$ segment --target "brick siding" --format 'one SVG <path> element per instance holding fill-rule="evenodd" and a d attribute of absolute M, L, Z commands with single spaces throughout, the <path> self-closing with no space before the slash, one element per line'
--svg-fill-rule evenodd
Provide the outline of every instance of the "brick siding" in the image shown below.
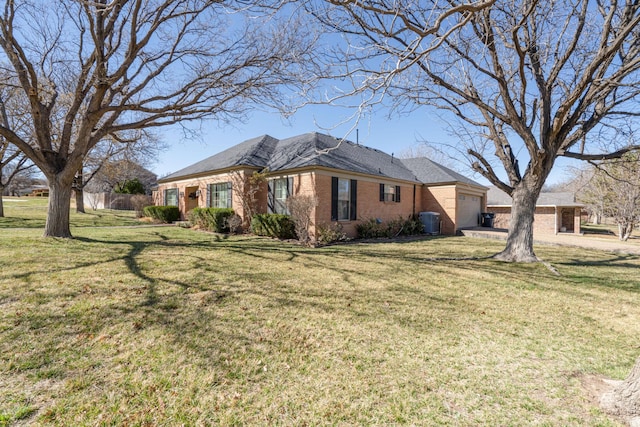
<path fill-rule="evenodd" d="M 315 195 L 318 203 L 312 214 L 313 224 L 309 233 L 315 237 L 317 225 L 331 225 L 331 178 L 336 177 L 357 180 L 357 221 L 340 221 L 344 232 L 351 237 L 356 237 L 356 226 L 359 222 L 375 218 L 384 222 L 401 218 L 405 218 L 423 211 L 440 212 L 442 225 L 441 234 L 454 234 L 456 230 L 456 215 L 457 189 L 456 185 L 428 186 L 420 184 L 415 185 L 388 179 L 363 176 L 356 176 L 335 171 L 319 170 L 295 172 L 281 175 L 270 174 L 269 178 L 293 177 L 293 195 Z M 247 169 L 232 172 L 160 184 L 154 195 L 154 201 L 158 206 L 163 204 L 164 190 L 170 188 L 179 188 L 179 206 L 182 218 L 186 219 L 189 204 L 188 193 L 197 189 L 201 190 L 197 202 L 192 201 L 190 206 L 206 207 L 208 184 L 232 181 L 232 202 L 234 211 L 243 218 L 246 227 L 251 219 L 246 217 L 240 199 L 240 192 L 248 188 L 247 180 L 254 171 Z M 380 201 L 380 184 L 400 186 L 400 202 L 388 202 Z M 264 182 L 256 196 L 258 213 L 267 212 L 267 186 Z M 486 200 L 485 194 L 479 189 L 475 189 L 476 194 Z"/>

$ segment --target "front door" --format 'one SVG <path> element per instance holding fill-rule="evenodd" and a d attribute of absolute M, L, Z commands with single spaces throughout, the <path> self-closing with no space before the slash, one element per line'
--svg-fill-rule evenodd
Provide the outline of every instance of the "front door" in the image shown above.
<path fill-rule="evenodd" d="M 565 229 L 565 231 L 570 232 L 574 232 L 574 210 L 572 207 L 571 209 L 567 208 L 563 208 L 562 210 L 561 219 L 561 227 Z"/>
<path fill-rule="evenodd" d="M 193 208 L 198 207 L 198 187 L 187 187 L 185 191 L 185 202 L 186 212 L 188 212 L 193 209 Z"/>

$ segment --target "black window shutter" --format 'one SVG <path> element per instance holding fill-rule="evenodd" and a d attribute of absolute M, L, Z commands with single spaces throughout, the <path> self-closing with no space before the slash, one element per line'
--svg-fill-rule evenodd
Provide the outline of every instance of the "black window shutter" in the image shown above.
<path fill-rule="evenodd" d="M 401 194 L 401 188 L 400 186 L 396 186 L 395 189 L 396 196 L 395 197 L 395 202 L 398 202 L 398 204 L 401 200 L 400 196 Z"/>
<path fill-rule="evenodd" d="M 268 195 L 267 200 L 268 206 L 268 213 L 271 213 L 270 214 L 275 212 L 275 208 L 274 203 L 275 203 L 274 184 L 274 180 L 269 180 L 268 183 Z"/>
<path fill-rule="evenodd" d="M 233 183 L 229 182 L 227 184 L 228 193 L 227 191 L 227 206 L 228 208 L 232 208 L 232 184 Z"/>
<path fill-rule="evenodd" d="M 293 177 L 288 177 L 287 180 L 287 198 L 292 196 L 293 194 L 294 187 L 293 186 Z"/>
<path fill-rule="evenodd" d="M 212 184 L 208 184 L 210 185 L 207 185 L 206 196 L 206 205 L 207 207 L 211 207 L 211 196 Z"/>
<path fill-rule="evenodd" d="M 384 190 L 385 185 L 381 183 L 380 185 L 379 183 L 379 201 L 383 202 L 384 200 Z"/>
<path fill-rule="evenodd" d="M 332 177 L 331 192 L 331 221 L 337 221 L 338 219 L 338 177 Z"/>
<path fill-rule="evenodd" d="M 357 180 L 351 180 L 350 185 L 350 203 L 351 205 L 350 220 L 356 220 L 357 218 Z"/>

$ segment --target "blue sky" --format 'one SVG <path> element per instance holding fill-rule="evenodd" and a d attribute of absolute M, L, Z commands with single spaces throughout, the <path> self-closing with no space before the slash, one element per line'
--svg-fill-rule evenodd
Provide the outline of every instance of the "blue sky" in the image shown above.
<path fill-rule="evenodd" d="M 425 111 L 415 113 L 411 116 L 388 118 L 382 113 L 361 118 L 356 127 L 355 120 L 340 124 L 350 118 L 350 111 L 340 107 L 318 105 L 305 107 L 287 120 L 277 113 L 257 111 L 250 115 L 246 121 L 225 125 L 213 121 L 203 123 L 199 140 L 185 140 L 182 131 L 175 127 L 163 134 L 163 139 L 170 146 L 168 150 L 160 155 L 159 160 L 153 169 L 160 175 L 173 172 L 248 139 L 265 134 L 278 138 L 285 138 L 304 133 L 313 132 L 327 133 L 336 137 L 344 137 L 355 142 L 358 137 L 361 144 L 399 155 L 402 151 L 416 146 L 426 135 L 444 137 L 443 124 L 436 119 L 430 120 Z M 354 126 L 358 129 L 357 135 Z"/>
<path fill-rule="evenodd" d="M 197 139 L 186 139 L 181 129 L 177 127 L 167 128 L 162 131 L 162 138 L 168 144 L 168 149 L 160 154 L 158 161 L 151 169 L 160 176 L 177 171 L 187 166 L 248 139 L 265 134 L 278 138 L 284 138 L 315 131 L 356 141 L 355 121 L 351 120 L 341 124 L 351 116 L 351 111 L 340 107 L 317 105 L 305 107 L 288 120 L 283 119 L 278 113 L 257 111 L 252 114 L 245 120 L 226 125 L 213 121 L 203 123 Z M 359 142 L 364 145 L 378 149 L 390 154 L 401 155 L 404 151 L 419 146 L 421 141 L 426 140 L 437 143 L 454 144 L 456 139 L 447 133 L 447 124 L 432 110 L 422 107 L 409 115 L 389 117 L 384 110 L 362 117 L 357 125 Z M 490 184 L 485 179 L 471 170 L 467 163 L 459 162 L 447 165 L 484 185 Z M 562 181 L 565 177 L 566 161 L 560 158 L 547 184 L 552 184 Z"/>

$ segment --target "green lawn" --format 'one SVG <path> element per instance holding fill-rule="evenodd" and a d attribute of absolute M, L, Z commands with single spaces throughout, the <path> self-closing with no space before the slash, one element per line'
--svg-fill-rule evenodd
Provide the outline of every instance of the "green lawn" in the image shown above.
<path fill-rule="evenodd" d="M 605 238 L 618 239 L 619 230 L 617 225 L 613 224 L 581 224 L 581 231 L 585 234 L 598 236 L 600 238 Z M 637 228 L 633 230 L 631 235 L 631 239 L 636 239 L 640 238 L 640 230 Z"/>
<path fill-rule="evenodd" d="M 38 197 L 7 197 L 3 197 L 4 213 L 5 217 L 0 217 L 0 228 L 39 228 L 44 229 L 46 218 L 48 198 Z M 115 226 L 138 225 L 141 223 L 136 219 L 133 211 L 110 210 L 104 209 L 94 211 L 89 206 L 85 206 L 86 213 L 82 214 L 76 213 L 75 202 L 72 201 L 70 220 L 72 229 L 78 227 Z"/>
<path fill-rule="evenodd" d="M 226 238 L 176 227 L 75 229 L 75 240 L 43 239 L 39 230 L 2 230 L 0 236 L 0 426 L 16 424 L 45 425 L 485 425 L 618 426 L 595 406 L 581 383 L 592 374 L 621 379 L 626 376 L 639 352 L 640 316 L 638 272 L 640 257 L 557 247 L 538 247 L 537 252 L 556 267 L 562 276 L 555 276 L 542 265 L 509 265 L 486 259 L 474 261 L 431 260 L 436 257 L 486 256 L 500 250 L 501 242 L 451 237 L 401 243 L 354 244 L 308 249 L 267 239 L 243 236 Z"/>

